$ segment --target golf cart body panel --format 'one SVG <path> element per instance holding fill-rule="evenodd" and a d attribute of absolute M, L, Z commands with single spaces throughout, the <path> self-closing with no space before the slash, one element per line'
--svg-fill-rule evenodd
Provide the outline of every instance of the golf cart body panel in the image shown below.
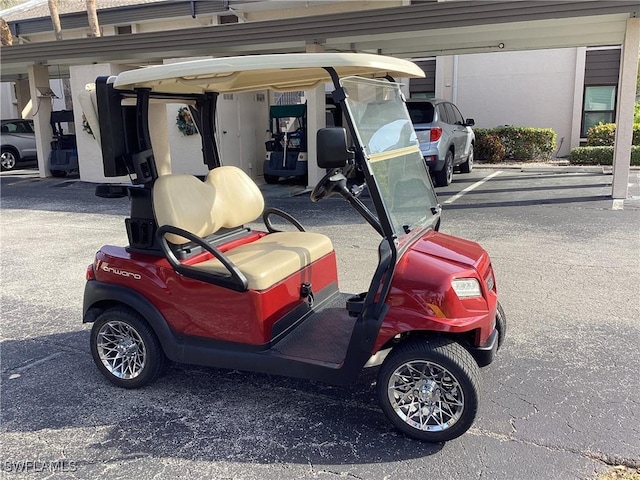
<path fill-rule="evenodd" d="M 97 189 L 105 197 L 129 194 L 132 214 L 126 221 L 129 247 L 103 246 L 87 271 L 83 320 L 94 323 L 91 336 L 92 354 L 99 369 L 112 383 L 129 389 L 144 385 L 158 376 L 165 356 L 175 361 L 319 380 L 333 384 L 348 384 L 383 350 L 393 350 L 380 371 L 388 385 L 404 382 L 394 363 L 415 350 L 414 344 L 427 353 L 416 394 L 423 402 L 452 402 L 437 420 L 432 410 L 413 436 L 435 442 L 456 437 L 468 429 L 476 414 L 477 368 L 468 351 L 483 365 L 492 360 L 497 347 L 495 284 L 488 255 L 477 244 L 438 233 L 441 210 L 398 84 L 391 77 L 424 76 L 423 71 L 411 62 L 374 55 L 322 53 L 221 58 L 146 68 L 96 80 L 93 118 L 98 118 L 105 177 L 130 175 L 131 185 Z M 311 194 L 312 202 L 339 193 L 379 233 L 378 265 L 368 286 L 353 296 L 339 291 L 335 251 L 327 236 L 309 232 L 285 212 L 265 208 L 260 190 L 240 168 L 223 165 L 214 136 L 217 94 L 267 89 L 300 91 L 326 82 L 334 84 L 333 99 L 342 111 L 347 128 L 335 127 L 318 131 L 318 166 L 330 169 Z M 165 102 L 187 104 L 201 136 L 204 163 L 211 169 L 204 180 L 172 173 L 166 130 Z M 380 390 L 385 409 L 398 409 L 399 418 L 413 418 L 417 412 L 405 400 L 409 394 L 402 385 Z M 358 197 L 365 185 L 350 190 L 340 168 L 357 165 L 363 175 L 373 210 Z M 298 232 L 278 232 L 268 219 L 274 215 L 287 219 Z M 247 228 L 263 213 L 265 229 Z M 397 367 L 416 371 L 413 359 Z M 471 360 L 458 366 L 455 359 L 462 356 Z"/>

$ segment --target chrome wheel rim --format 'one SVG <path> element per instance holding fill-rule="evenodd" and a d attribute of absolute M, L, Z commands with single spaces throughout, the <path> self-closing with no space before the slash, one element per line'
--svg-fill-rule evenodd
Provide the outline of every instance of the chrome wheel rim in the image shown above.
<path fill-rule="evenodd" d="M 469 172 L 471 172 L 473 168 L 474 156 L 473 147 L 471 147 L 471 149 L 470 153 L 468 157 L 468 164 Z"/>
<path fill-rule="evenodd" d="M 139 333 L 132 326 L 127 323 L 119 321 L 111 321 L 104 324 L 97 333 L 97 348 L 99 357 L 102 363 L 109 372 L 116 377 L 122 379 L 132 379 L 138 377 L 144 369 L 146 362 L 146 349 L 143 341 Z"/>
<path fill-rule="evenodd" d="M 464 394 L 459 382 L 452 373 L 441 365 L 427 361 L 417 360 L 402 364 L 392 374 L 388 383 L 388 399 L 397 416 L 407 424 L 419 430 L 429 432 L 440 432 L 448 429 L 455 425 L 462 416 L 464 408 Z"/>
<path fill-rule="evenodd" d="M 454 166 L 453 168 L 453 162 L 452 158 L 449 157 L 446 166 L 447 170 L 447 174 L 446 176 L 447 180 L 447 184 L 449 184 L 452 182 Z"/>
<path fill-rule="evenodd" d="M 1 154 L 0 159 L 0 164 L 3 168 L 7 169 L 11 169 L 15 166 L 16 162 L 15 156 L 9 152 L 6 152 Z"/>

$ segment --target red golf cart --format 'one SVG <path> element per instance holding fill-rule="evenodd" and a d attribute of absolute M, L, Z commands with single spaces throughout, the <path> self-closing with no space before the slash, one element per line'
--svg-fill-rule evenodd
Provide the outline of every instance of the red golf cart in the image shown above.
<path fill-rule="evenodd" d="M 84 301 L 84 322 L 93 323 L 90 348 L 97 367 L 113 384 L 126 388 L 142 387 L 160 377 L 169 361 L 282 375 L 348 386 L 365 367 L 380 366 L 376 384 L 383 411 L 400 432 L 424 441 L 445 441 L 463 434 L 474 422 L 479 402 L 480 367 L 492 361 L 506 331 L 506 321 L 497 299 L 496 284 L 489 256 L 478 244 L 438 232 L 441 212 L 400 88 L 392 79 L 423 76 L 422 70 L 409 61 L 368 54 L 316 53 L 222 58 L 151 67 L 97 79 L 92 105 L 98 108 L 87 117 L 98 119 L 105 177 L 129 176 L 130 185 L 99 185 L 96 194 L 106 197 L 129 195 L 132 215 L 125 220 L 129 246 L 103 246 L 88 269 Z M 372 234 L 380 236 L 377 270 L 361 292 L 345 293 L 339 290 L 335 252 L 330 237 L 306 231 L 300 223 L 281 210 L 265 209 L 261 191 L 247 174 L 237 167 L 222 164 L 215 138 L 216 99 L 221 93 L 309 89 L 325 83 L 333 84 L 333 101 L 341 107 L 346 127 L 325 128 L 317 132 L 317 162 L 327 173 L 310 193 L 314 202 L 339 194 L 372 226 Z M 186 103 L 202 138 L 203 160 L 210 170 L 206 178 L 172 173 L 168 142 L 165 103 Z M 365 185 L 350 185 L 342 172 L 356 167 L 364 173 Z M 294 225 L 285 232 L 274 228 L 275 216 Z M 359 195 L 366 187 L 374 208 L 368 208 Z M 246 226 L 262 216 L 265 226 L 256 230 Z"/>

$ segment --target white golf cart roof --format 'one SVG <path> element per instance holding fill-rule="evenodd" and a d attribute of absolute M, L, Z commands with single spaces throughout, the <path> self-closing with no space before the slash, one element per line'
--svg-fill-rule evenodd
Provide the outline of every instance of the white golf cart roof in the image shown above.
<path fill-rule="evenodd" d="M 340 77 L 351 76 L 358 76 L 370 78 L 382 78 L 389 76 L 396 78 L 424 77 L 423 70 L 410 61 L 372 54 L 348 53 L 304 53 L 294 54 L 253 55 L 199 60 L 156 66 L 123 72 L 117 76 L 113 85 L 115 89 L 132 90 L 136 88 L 149 88 L 152 92 L 173 93 L 179 94 L 213 92 L 224 93 L 253 91 L 267 89 L 278 91 L 311 89 L 320 84 L 331 81 L 330 74 L 322 67 L 333 67 Z"/>

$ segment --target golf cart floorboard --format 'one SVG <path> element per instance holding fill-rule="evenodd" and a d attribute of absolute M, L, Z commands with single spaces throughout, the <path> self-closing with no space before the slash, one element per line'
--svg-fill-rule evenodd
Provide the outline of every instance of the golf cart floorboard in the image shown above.
<path fill-rule="evenodd" d="M 344 361 L 356 318 L 349 316 L 346 306 L 346 300 L 352 295 L 338 294 L 336 298 L 328 303 L 320 310 L 316 312 L 292 332 L 271 348 L 272 352 L 277 355 L 296 358 L 316 363 L 323 363 L 339 365 Z"/>

